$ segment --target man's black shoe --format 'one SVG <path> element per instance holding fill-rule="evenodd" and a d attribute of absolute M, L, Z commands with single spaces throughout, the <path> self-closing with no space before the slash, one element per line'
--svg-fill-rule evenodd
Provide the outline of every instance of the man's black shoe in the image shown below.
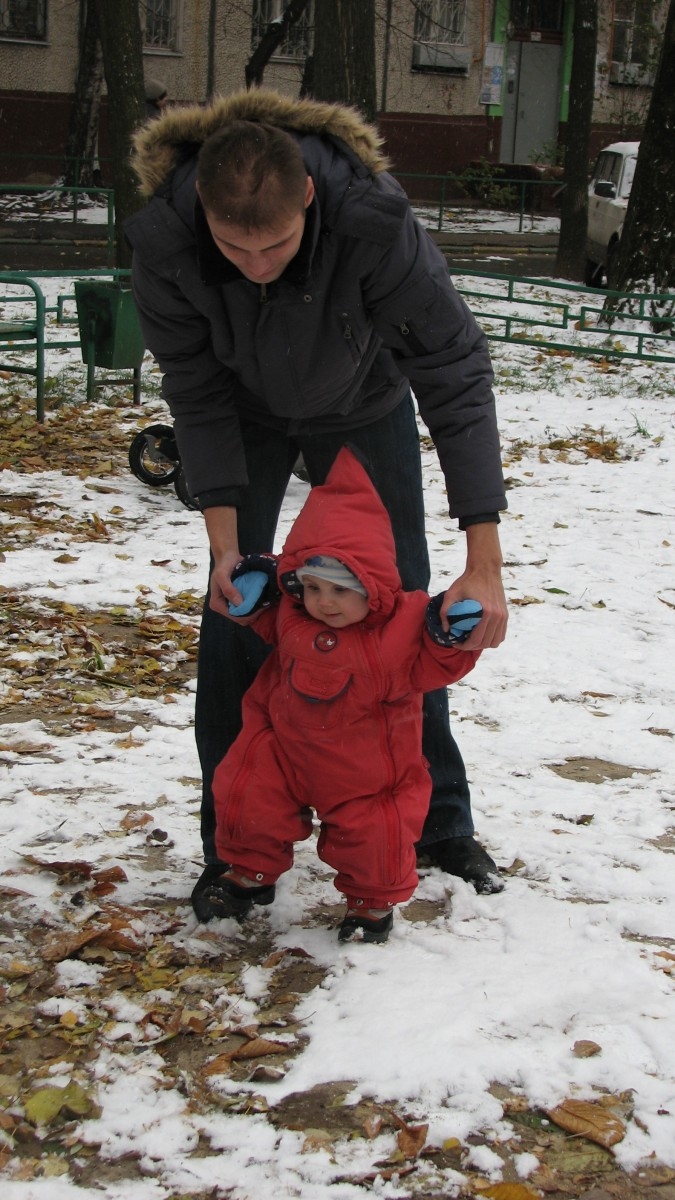
<path fill-rule="evenodd" d="M 477 893 L 482 894 L 498 893 L 504 890 L 504 883 L 500 876 L 496 863 L 475 839 L 467 836 L 443 839 L 420 849 L 419 857 L 429 861 L 445 872 L 463 879 L 473 885 Z"/>
<path fill-rule="evenodd" d="M 205 866 L 203 871 L 196 883 L 191 894 L 191 900 L 194 912 L 200 922 L 207 922 L 216 915 L 210 901 L 206 895 L 207 891 L 215 881 L 229 869 L 229 864 L 221 863 L 210 863 Z"/>

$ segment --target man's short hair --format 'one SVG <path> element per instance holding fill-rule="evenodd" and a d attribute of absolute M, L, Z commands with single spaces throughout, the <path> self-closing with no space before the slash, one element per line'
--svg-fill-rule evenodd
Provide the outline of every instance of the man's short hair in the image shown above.
<path fill-rule="evenodd" d="M 235 120 L 208 137 L 199 151 L 197 177 L 202 203 L 207 213 L 217 219 L 244 229 L 274 229 L 305 209 L 307 172 L 298 143 L 286 131 L 258 121 Z"/>

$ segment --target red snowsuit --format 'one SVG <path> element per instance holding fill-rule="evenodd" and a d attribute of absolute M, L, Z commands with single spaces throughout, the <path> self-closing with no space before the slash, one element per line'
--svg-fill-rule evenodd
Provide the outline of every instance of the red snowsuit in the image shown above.
<path fill-rule="evenodd" d="M 425 629 L 427 593 L 402 591 L 389 517 L 365 470 L 347 448 L 341 451 L 324 485 L 313 488 L 288 537 L 279 562 L 278 577 L 283 594 L 279 605 L 259 612 L 254 631 L 275 647 L 243 699 L 243 729 L 215 772 L 213 783 L 217 818 L 217 857 L 260 884 L 273 883 L 293 862 L 293 842 L 310 837 L 313 808 L 321 821 L 318 855 L 338 872 L 334 885 L 352 901 L 379 908 L 409 899 L 417 883 L 415 843 L 420 837 L 431 794 L 431 780 L 422 752 L 422 694 L 463 677 L 473 666 L 479 653 L 438 646 Z M 298 598 L 302 593 L 293 572 L 316 553 L 337 558 L 365 585 L 371 610 L 364 620 L 336 631 L 311 618 Z"/>

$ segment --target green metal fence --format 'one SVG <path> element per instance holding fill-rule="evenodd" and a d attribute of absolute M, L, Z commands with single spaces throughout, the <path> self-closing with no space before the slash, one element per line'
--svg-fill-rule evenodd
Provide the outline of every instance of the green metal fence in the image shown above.
<path fill-rule="evenodd" d="M 82 227 L 83 199 L 103 202 L 106 212 L 105 223 L 101 222 L 106 248 L 107 265 L 113 266 L 115 250 L 115 215 L 114 190 L 110 188 L 55 185 L 0 184 L 0 212 L 4 219 L 3 241 L 8 244 L 17 245 L 26 242 L 35 243 L 36 239 L 25 237 L 26 220 L 32 220 L 39 224 L 55 222 L 55 208 L 69 212 L 69 225 Z M 14 213 L 11 203 L 11 197 L 25 197 L 35 202 L 33 210 L 17 212 L 18 219 L 12 221 Z M 36 204 L 43 196 L 46 207 L 39 209 Z M 72 241 L 72 236 L 59 240 Z M 47 207 L 54 198 L 54 206 Z M 86 211 L 92 211 L 88 205 Z"/>
<path fill-rule="evenodd" d="M 513 178 L 490 173 L 438 174 L 403 173 L 393 170 L 392 174 L 399 181 L 413 203 L 435 212 L 436 230 L 440 233 L 457 218 L 452 210 L 465 205 L 478 211 L 485 210 L 507 211 L 518 215 L 518 232 L 523 232 L 526 218 L 545 211 L 550 215 L 559 215 L 555 201 L 563 186 L 561 179 Z"/>
<path fill-rule="evenodd" d="M 458 272 L 452 276 L 456 288 L 464 297 L 489 339 L 580 355 L 597 355 L 614 359 L 635 359 L 646 362 L 675 362 L 675 294 L 652 294 L 630 293 L 585 287 L 562 281 L 479 272 L 471 273 Z"/>

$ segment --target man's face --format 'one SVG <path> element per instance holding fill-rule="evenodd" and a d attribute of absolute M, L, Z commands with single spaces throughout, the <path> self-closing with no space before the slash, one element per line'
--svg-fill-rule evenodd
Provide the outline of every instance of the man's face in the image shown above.
<path fill-rule="evenodd" d="M 249 281 L 260 285 L 270 283 L 278 279 L 299 250 L 304 231 L 306 210 L 314 195 L 313 181 L 308 177 L 304 208 L 294 216 L 284 220 L 272 230 L 248 230 L 219 219 L 205 209 L 205 215 L 213 240 L 223 256 L 235 265 Z"/>

